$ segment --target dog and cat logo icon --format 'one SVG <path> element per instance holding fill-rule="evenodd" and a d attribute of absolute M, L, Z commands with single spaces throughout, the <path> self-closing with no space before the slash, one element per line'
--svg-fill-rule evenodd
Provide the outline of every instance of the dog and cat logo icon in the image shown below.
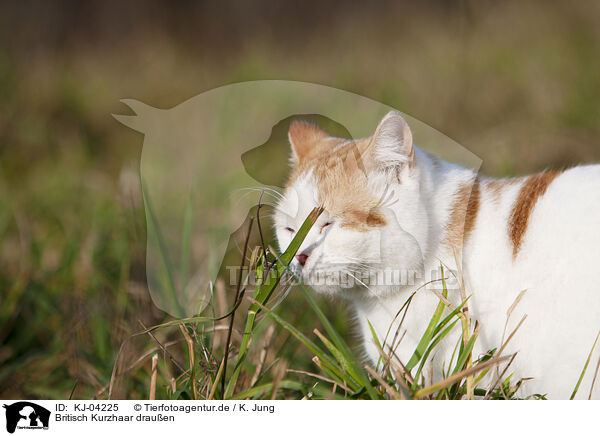
<path fill-rule="evenodd" d="M 41 429 L 48 430 L 50 417 L 51 412 L 45 408 L 34 403 L 25 401 L 21 401 L 8 405 L 4 405 L 6 417 L 6 429 L 10 434 L 14 433 L 16 429 Z"/>

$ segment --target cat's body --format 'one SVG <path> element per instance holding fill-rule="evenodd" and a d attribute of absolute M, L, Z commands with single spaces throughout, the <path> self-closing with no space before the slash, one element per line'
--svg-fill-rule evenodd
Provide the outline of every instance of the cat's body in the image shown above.
<path fill-rule="evenodd" d="M 289 128 L 296 169 L 275 218 L 279 245 L 286 246 L 308 212 L 317 205 L 326 207 L 323 216 L 305 239 L 295 263 L 306 282 L 318 291 L 349 298 L 354 306 L 369 358 L 374 362 L 380 356 L 373 343 L 367 321 L 372 323 L 380 341 L 392 342 L 399 320 L 394 317 L 410 295 L 416 291 L 401 329 L 407 331 L 396 351 L 403 363 L 408 361 L 440 300 L 431 289 L 439 289 L 439 280 L 440 264 L 446 268 L 446 274 L 462 272 L 472 318 L 480 323 L 480 336 L 475 345 L 474 357 L 500 346 L 526 313 L 526 319 L 504 350 L 505 356 L 519 351 L 509 371 L 517 378 L 534 377 L 523 385 L 521 393 L 548 393 L 550 398 L 569 398 L 600 328 L 600 279 L 596 277 L 600 258 L 600 166 L 580 166 L 561 172 L 549 172 L 515 179 L 487 180 L 468 170 L 440 160 L 413 146 L 411 131 L 400 116 L 392 112 L 383 119 L 372 138 L 348 142 L 330 137 L 313 126 L 297 123 Z M 443 342 L 433 360 L 435 378 L 439 378 L 442 366 L 447 369 L 457 336 Z M 599 353 L 596 349 L 577 398 L 587 398 Z M 449 301 L 459 305 L 461 298 L 456 280 L 450 280 Z M 592 398 L 600 398 L 600 388 L 596 388 Z M 513 307 L 508 324 L 506 311 Z"/>

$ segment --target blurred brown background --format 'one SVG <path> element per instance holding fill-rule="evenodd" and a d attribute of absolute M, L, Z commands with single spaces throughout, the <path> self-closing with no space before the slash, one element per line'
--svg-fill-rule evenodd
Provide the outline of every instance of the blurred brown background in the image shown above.
<path fill-rule="evenodd" d="M 264 0 L 219 2 L 128 2 L 26 1 L 4 6 L 0 15 L 1 53 L 0 71 L 3 106 L 2 143 L 31 158 L 33 153 L 65 148 L 78 135 L 88 135 L 88 152 L 104 157 L 124 154 L 134 141 L 120 137 L 123 131 L 107 114 L 123 110 L 117 100 L 131 96 L 158 107 L 171 107 L 205 90 L 238 81 L 272 78 L 315 82 L 366 95 L 408 113 L 438 129 L 483 158 L 485 171 L 495 174 L 516 173 L 598 159 L 600 77 L 600 3 L 585 1 L 544 2 L 442 1 L 414 5 L 410 2 L 280 2 Z M 33 133 L 27 123 L 36 125 Z"/>
<path fill-rule="evenodd" d="M 65 398 L 76 384 L 75 396 L 90 398 L 105 388 L 120 341 L 138 327 L 142 311 L 145 324 L 159 321 L 165 316 L 153 309 L 144 287 L 145 224 L 137 176 L 142 137 L 116 122 L 109 114 L 127 112 L 118 99 L 135 98 L 157 107 L 171 107 L 206 90 L 233 82 L 262 79 L 282 79 L 314 82 L 362 94 L 406 112 L 447 135 L 482 158 L 484 174 L 503 176 L 600 160 L 600 1 L 517 1 L 349 2 L 208 1 L 52 2 L 27 0 L 0 5 L 0 340 L 0 396 Z M 135 380 L 124 396 L 136 397 Z"/>

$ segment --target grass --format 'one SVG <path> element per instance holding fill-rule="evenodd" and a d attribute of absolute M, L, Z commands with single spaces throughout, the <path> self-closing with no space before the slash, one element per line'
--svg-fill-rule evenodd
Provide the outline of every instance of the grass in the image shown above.
<path fill-rule="evenodd" d="M 137 335 L 149 334 L 168 358 L 159 363 L 157 353 L 147 352 L 144 356 L 153 355 L 147 398 L 188 399 L 265 399 L 288 398 L 334 399 L 472 399 L 476 398 L 507 399 L 516 398 L 523 379 L 513 384 L 510 376 L 502 378 L 515 356 L 496 356 L 494 350 L 473 362 L 472 351 L 479 329 L 477 325 L 471 331 L 465 292 L 463 303 L 456 308 L 448 302 L 446 285 L 442 270 L 443 293 L 429 324 L 409 361 L 404 365 L 395 355 L 397 332 L 390 344 L 374 335 L 373 339 L 380 350 L 381 358 L 374 369 L 359 358 L 331 323 L 314 298 L 312 292 L 301 284 L 297 285 L 314 316 L 321 322 L 325 333 L 315 328 L 310 336 L 300 330 L 268 306 L 278 287 L 290 287 L 290 263 L 306 235 L 323 210 L 314 208 L 282 254 L 264 244 L 258 210 L 248 221 L 236 290 L 231 309 L 226 315 L 217 318 L 199 314 L 191 318 L 178 319 L 145 329 Z M 463 331 L 457 346 L 456 361 L 450 359 L 448 372 L 441 381 L 426 380 L 423 370 L 436 346 L 451 332 L 459 321 Z M 276 327 L 287 332 L 312 354 L 313 369 L 290 368 L 289 363 L 270 348 Z M 177 341 L 187 350 L 187 363 L 181 363 L 154 334 L 168 330 L 180 332 L 182 337 Z M 509 360 L 507 368 L 485 388 L 479 386 L 491 369 Z M 261 235 L 261 243 L 248 257 L 250 234 L 255 226 Z M 245 317 L 244 329 L 234 338 L 234 322 L 236 312 Z M 264 328 L 256 319 L 261 312 L 267 315 L 267 340 L 261 344 L 261 334 Z M 111 398 L 115 379 L 124 375 L 115 366 L 106 395 Z M 220 347 L 215 347 L 219 323 L 228 334 Z M 410 309 L 411 296 L 399 311 L 398 316 Z M 246 257 L 250 259 L 249 271 L 243 276 Z M 244 297 L 250 305 L 241 311 Z M 174 264 L 165 258 L 166 270 Z M 267 354 L 272 355 L 270 364 L 265 365 Z M 168 277 L 173 277 L 174 271 L 164 271 Z M 152 231 L 160 232 L 157 226 L 153 226 Z M 228 368 L 228 360 L 235 364 Z M 166 249 L 160 256 L 167 257 Z M 160 375 L 159 366 L 165 367 Z M 512 333 L 502 347 L 512 338 Z"/>
<path fill-rule="evenodd" d="M 125 41 L 112 39 L 51 50 L 0 43 L 0 398 L 149 398 L 153 379 L 156 398 L 207 397 L 220 398 L 222 390 L 214 381 L 222 364 L 230 318 L 217 319 L 231 312 L 236 291 L 215 280 L 210 310 L 191 320 L 175 319 L 155 308 L 145 283 L 147 223 L 138 171 L 142 138 L 115 122 L 109 114 L 121 111 L 120 98 L 133 97 L 158 107 L 171 107 L 200 92 L 235 81 L 275 78 L 308 81 L 353 91 L 384 102 L 421 119 L 481 156 L 487 174 L 505 176 L 599 160 L 597 111 L 600 92 L 598 69 L 598 17 L 589 2 L 522 3 L 507 2 L 490 7 L 468 2 L 468 14 L 454 7 L 413 9 L 401 27 L 397 24 L 407 5 L 398 5 L 394 13 L 345 15 L 321 28 L 303 30 L 297 40 L 261 33 L 262 24 L 243 34 L 243 44 L 231 40 L 212 52 L 199 50 L 197 37 L 182 40 L 153 24 L 151 33 L 132 31 Z M 344 304 L 294 288 L 280 306 L 278 290 L 257 315 L 233 395 L 287 398 L 330 395 L 368 397 L 370 392 L 358 389 L 363 376 L 368 378 L 379 396 L 394 396 L 372 373 L 344 353 L 361 354 Z M 230 360 L 224 380 L 229 381 L 235 367 L 252 293 L 248 289 L 238 307 L 231 333 Z M 427 365 L 406 392 L 398 389 L 402 374 L 387 359 L 387 347 L 375 372 L 397 395 L 411 395 L 428 386 L 420 379 Z M 419 352 L 424 356 L 438 336 L 450 328 L 475 336 L 474 326 L 463 331 L 463 319 L 451 318 L 439 332 L 435 328 L 453 311 L 446 308 Z M 510 397 L 516 384 L 506 372 L 495 393 Z M 183 245 L 175 282 L 186 279 L 188 246 Z M 450 386 L 449 395 L 478 395 L 477 386 L 468 390 L 465 379 L 457 388 Z M 337 336 L 332 335 L 311 304 L 319 309 Z M 413 381 L 421 362 L 417 361 L 412 369 Z M 324 361 L 312 350 L 317 345 Z M 63 41 L 56 35 L 43 40 Z M 181 33 L 191 32 L 180 23 Z M 467 358 L 465 366 L 478 364 Z M 265 240 L 271 238 L 265 224 Z M 159 355 L 153 370 L 153 355 Z"/>
<path fill-rule="evenodd" d="M 190 226 L 194 211 L 186 212 L 182 232 L 181 266 L 170 258 L 161 241 L 160 229 L 143 184 L 139 184 L 148 221 L 140 219 L 142 205 L 119 192 L 120 201 L 133 207 L 116 208 L 110 198 L 90 195 L 95 186 L 80 185 L 76 176 L 50 179 L 44 189 L 25 197 L 31 204 L 6 200 L 0 219 L 4 250 L 19 246 L 22 257 L 15 263 L 6 263 L 0 279 L 7 288 L 0 311 L 2 338 L 0 381 L 5 390 L 2 395 L 41 398 L 269 399 L 273 398 L 396 399 L 517 399 L 524 380 L 513 380 L 509 368 L 515 356 L 502 356 L 502 347 L 474 360 L 471 352 L 478 335 L 478 326 L 471 323 L 465 289 L 461 306 L 455 307 L 448 302 L 444 282 L 438 305 L 410 360 L 402 363 L 394 354 L 399 335 L 391 331 L 384 338 L 372 337 L 379 347 L 381 358 L 374 366 L 365 363 L 352 336 L 343 309 L 300 285 L 291 289 L 288 264 L 320 211 L 314 210 L 289 246 L 282 254 L 271 248 L 264 236 L 259 211 L 252 211 L 243 230 L 244 248 L 235 262 L 250 265 L 246 275 L 240 274 L 233 294 L 220 279 L 211 284 L 212 299 L 202 312 L 188 318 L 168 318 L 153 306 L 144 283 L 144 250 L 139 248 L 146 236 L 155 241 L 161 255 L 164 293 L 173 299 L 173 308 L 180 304 L 177 286 L 189 272 Z M 434 382 L 426 375 L 429 359 L 441 341 L 457 329 L 461 332 L 454 356 L 442 380 Z M 48 216 L 42 227 L 21 213 L 25 206 Z M 397 314 L 401 318 L 410 308 L 410 298 Z M 274 304 L 283 295 L 287 295 L 283 305 Z M 498 376 L 485 379 L 498 366 Z M 61 205 L 60 215 L 52 207 Z M 44 198 L 54 192 L 55 198 Z M 581 374 L 588 368 L 589 358 Z"/>
<path fill-rule="evenodd" d="M 362 360 L 331 323 L 310 290 L 300 283 L 296 284 L 316 319 L 322 323 L 325 334 L 316 327 L 309 336 L 268 306 L 278 287 L 288 288 L 295 286 L 294 275 L 289 265 L 305 237 L 323 210 L 317 207 L 308 215 L 289 246 L 281 253 L 265 245 L 258 204 L 257 212 L 248 221 L 237 284 L 231 310 L 223 316 L 212 317 L 201 314 L 190 318 L 178 319 L 145 329 L 136 335 L 150 335 L 167 358 L 159 365 L 158 353 L 149 351 L 143 357 L 153 354 L 147 397 L 151 399 L 276 399 L 280 398 L 397 400 L 520 399 L 519 389 L 527 379 L 513 381 L 509 369 L 518 354 L 504 356 L 503 350 L 524 321 L 525 316 L 499 347 L 474 360 L 472 351 L 479 333 L 479 326 L 470 320 L 466 290 L 461 286 L 462 303 L 456 307 L 449 302 L 443 265 L 441 269 L 442 292 L 438 294 L 439 302 L 411 358 L 404 364 L 395 353 L 402 321 L 396 332 L 388 331 L 385 338 L 379 338 L 371 326 L 372 338 L 380 353 L 380 359 L 374 367 Z M 313 369 L 294 368 L 274 350 L 270 350 L 276 327 L 285 331 L 312 354 Z M 442 380 L 434 381 L 432 367 L 429 379 L 424 376 L 425 365 L 433 365 L 429 358 L 439 345 L 458 325 L 462 330 Z M 179 342 L 187 351 L 187 363 L 179 363 L 176 356 L 154 335 L 161 331 L 178 329 L 183 337 L 168 344 L 173 345 Z M 120 373 L 115 365 L 108 387 L 107 398 L 111 398 L 115 380 L 135 368 L 135 364 Z M 245 318 L 244 329 L 234 337 L 235 316 L 238 311 Z M 254 226 L 259 233 L 261 245 L 250 251 L 249 242 Z M 169 278 L 175 274 L 166 250 L 161 255 L 164 259 L 165 273 Z M 588 366 L 596 340 L 572 394 L 573 399 Z M 403 320 L 409 308 L 414 292 L 396 314 Z M 219 330 L 228 334 L 220 347 L 214 345 Z M 507 312 L 507 321 L 522 296 L 522 292 Z M 271 323 L 256 319 L 262 311 Z M 524 398 L 545 399 L 544 394 L 534 394 Z M 248 308 L 241 309 L 244 298 L 248 300 Z M 245 274 L 244 265 L 248 257 L 250 266 Z M 147 212 L 152 216 L 151 204 L 146 203 Z M 172 282 L 166 292 L 173 293 Z M 150 231 L 161 232 L 156 225 Z M 267 364 L 267 354 L 271 354 L 271 362 Z M 189 234 L 184 225 L 184 237 Z M 159 376 L 159 366 L 165 367 Z M 228 360 L 235 364 L 228 368 Z M 491 369 L 498 369 L 495 376 Z"/>
<path fill-rule="evenodd" d="M 509 334 L 500 348 L 474 360 L 471 352 L 478 335 L 478 326 L 470 323 L 466 290 L 462 289 L 463 303 L 456 308 L 448 302 L 443 279 L 439 302 L 410 360 L 402 363 L 394 354 L 399 336 L 391 330 L 384 338 L 372 337 L 380 348 L 381 360 L 374 365 L 364 363 L 340 309 L 301 285 L 291 288 L 289 263 L 320 211 L 314 210 L 283 254 L 264 243 L 258 211 L 251 211 L 244 230 L 245 248 L 238 255 L 237 263 L 250 264 L 245 276 L 240 273 L 234 295 L 227 291 L 222 279 L 212 284 L 212 299 L 202 312 L 188 318 L 167 318 L 153 307 L 143 282 L 143 271 L 131 266 L 144 262 L 143 251 L 135 252 L 135 241 L 143 238 L 143 221 L 132 226 L 124 213 L 116 213 L 110 201 L 96 200 L 80 210 L 81 204 L 65 202 L 63 213 L 46 224 L 69 232 L 70 238 L 63 245 L 32 235 L 49 228 L 36 229 L 20 213 L 19 204 L 8 204 L 1 222 L 6 244 L 18 243 L 26 254 L 21 264 L 8 265 L 17 279 L 12 284 L 4 274 L 3 283 L 10 283 L 0 313 L 3 328 L 0 382 L 9 397 L 13 391 L 30 398 L 120 398 L 195 399 L 245 398 L 258 399 L 284 398 L 387 399 L 459 399 L 463 398 L 520 399 L 519 388 L 526 380 L 513 380 L 509 368 L 515 356 L 502 356 L 502 350 L 513 334 Z M 434 383 L 426 374 L 428 360 L 441 341 L 457 328 L 461 333 L 455 354 L 442 380 Z M 173 276 L 184 272 L 163 252 L 164 293 L 177 298 Z M 81 186 L 57 184 L 64 197 L 81 195 Z M 148 226 L 149 237 L 160 240 L 158 223 Z M 482 384 L 495 366 L 501 368 L 487 385 Z M 401 318 L 410 308 L 410 298 L 397 314 Z M 251 234 L 262 236 L 254 245 L 249 244 Z M 82 223 L 90 222 L 93 232 L 85 232 Z M 7 237 L 12 225 L 19 239 Z M 125 227 L 128 240 L 116 237 Z M 152 218 L 152 204 L 145 203 L 146 212 Z M 287 295 L 283 305 L 274 304 L 283 295 Z M 188 226 L 182 226 L 182 237 L 185 242 Z M 581 374 L 588 368 L 589 358 Z"/>

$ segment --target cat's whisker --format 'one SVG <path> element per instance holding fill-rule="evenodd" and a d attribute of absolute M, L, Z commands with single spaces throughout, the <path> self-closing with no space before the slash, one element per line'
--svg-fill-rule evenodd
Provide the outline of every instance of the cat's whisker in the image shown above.
<path fill-rule="evenodd" d="M 278 203 L 283 199 L 281 197 L 277 197 L 272 194 L 268 192 L 252 188 L 242 188 L 233 192 L 247 191 L 240 196 L 235 198 L 236 203 L 241 201 L 246 198 L 250 195 L 256 192 L 270 196 L 273 200 L 273 202 L 265 201 L 264 199 L 260 201 L 262 206 L 267 205 L 273 208 L 277 208 Z M 231 196 L 234 197 L 233 193 Z"/>
<path fill-rule="evenodd" d="M 340 260 L 342 261 L 330 262 L 329 261 L 329 265 L 335 266 L 346 267 L 353 267 L 363 269 L 376 269 L 377 262 L 362 261 L 356 260 Z"/>
<path fill-rule="evenodd" d="M 354 275 L 351 273 L 349 273 L 350 276 L 364 287 L 377 299 L 381 306 L 388 314 L 389 315 L 393 315 L 386 304 L 385 303 L 382 297 L 380 296 L 375 292 L 368 286 Z"/>
<path fill-rule="evenodd" d="M 340 259 L 343 261 L 347 261 L 346 260 L 350 261 L 354 261 L 367 263 L 370 262 L 375 264 L 376 260 L 362 257 L 362 258 L 350 256 L 350 255 L 343 254 L 338 256 L 335 260 L 335 261 L 339 261 L 337 260 Z"/>
<path fill-rule="evenodd" d="M 268 218 L 273 220 L 277 217 L 276 212 L 266 212 L 268 213 L 261 214 L 261 218 L 262 217 Z M 276 209 L 274 206 L 273 209 Z"/>
<path fill-rule="evenodd" d="M 283 200 L 284 196 L 279 192 L 272 188 L 263 187 L 259 188 L 255 187 L 246 187 L 244 188 L 240 188 L 235 191 L 248 191 L 253 192 L 264 193 L 265 195 L 269 195 L 274 198 L 278 200 Z"/>
<path fill-rule="evenodd" d="M 378 202 L 377 205 L 383 204 L 385 202 L 385 198 L 386 198 L 389 187 L 389 185 L 386 185 L 383 192 L 380 197 Z"/>
<path fill-rule="evenodd" d="M 280 294 L 276 299 L 272 306 L 271 305 L 271 309 L 275 309 L 287 296 L 291 290 L 293 286 L 293 278 L 289 278 L 287 282 L 285 284 L 281 285 L 280 284 L 281 288 Z"/>
<path fill-rule="evenodd" d="M 284 199 L 284 195 L 280 192 L 272 188 L 264 187 L 265 188 L 261 188 L 266 192 L 269 192 L 281 199 L 283 200 Z"/>
<path fill-rule="evenodd" d="M 399 199 L 396 199 L 390 203 L 386 204 L 384 204 L 384 206 L 389 208 L 390 207 L 398 203 L 399 201 Z"/>
<path fill-rule="evenodd" d="M 236 190 L 237 191 L 249 191 L 262 192 L 269 193 L 283 197 L 283 195 L 275 189 L 267 187 L 243 187 Z"/>
<path fill-rule="evenodd" d="M 281 215 L 289 216 L 287 211 L 285 210 L 278 204 L 273 207 L 273 214 L 278 213 L 283 214 Z"/>

